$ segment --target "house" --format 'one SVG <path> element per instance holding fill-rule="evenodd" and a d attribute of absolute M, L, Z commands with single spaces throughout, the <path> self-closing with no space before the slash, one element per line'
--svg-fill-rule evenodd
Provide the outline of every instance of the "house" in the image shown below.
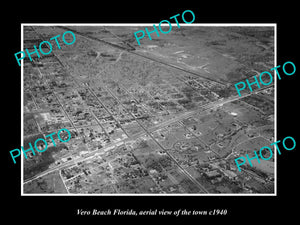
<path fill-rule="evenodd" d="M 219 170 L 214 170 L 206 172 L 203 174 L 209 179 L 213 179 L 217 177 L 221 177 L 221 174 L 217 171 Z"/>

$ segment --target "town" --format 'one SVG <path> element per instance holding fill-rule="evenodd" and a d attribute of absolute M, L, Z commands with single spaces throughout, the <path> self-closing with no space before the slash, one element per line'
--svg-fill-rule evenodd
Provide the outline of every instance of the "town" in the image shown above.
<path fill-rule="evenodd" d="M 191 195 L 224 194 L 274 194 L 275 162 L 273 158 L 259 162 L 252 161 L 253 167 L 245 163 L 239 172 L 234 159 L 251 153 L 274 142 L 274 95 L 275 89 L 273 84 L 249 91 L 245 89 L 243 95 L 239 96 L 233 84 L 250 77 L 254 71 L 264 71 L 274 67 L 274 26 L 231 26 L 189 26 L 181 23 L 179 28 L 174 26 L 170 34 L 143 40 L 143 44 L 139 45 L 131 34 L 141 27 L 128 24 L 123 26 L 94 25 L 88 26 L 23 25 L 24 48 L 70 31 L 76 35 L 76 41 L 71 46 L 59 49 L 53 45 L 53 50 L 47 55 L 40 57 L 36 54 L 23 58 L 23 119 L 24 149 L 30 149 L 29 143 L 33 143 L 40 138 L 46 139 L 48 146 L 47 151 L 21 158 L 23 162 L 23 194 L 96 195 L 170 195 L 187 194 Z M 69 130 L 71 138 L 68 142 L 57 141 L 57 135 L 51 135 L 55 141 L 56 147 L 47 136 L 63 128 Z M 75 39 L 69 34 L 64 36 L 69 44 Z M 189 21 L 187 11 L 184 16 Z"/>

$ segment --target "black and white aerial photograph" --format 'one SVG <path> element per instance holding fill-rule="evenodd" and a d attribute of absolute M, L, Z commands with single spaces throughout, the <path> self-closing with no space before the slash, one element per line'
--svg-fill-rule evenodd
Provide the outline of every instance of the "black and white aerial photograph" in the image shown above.
<path fill-rule="evenodd" d="M 35 155 L 29 154 L 23 165 L 23 194 L 109 194 L 113 195 L 126 194 L 174 195 L 189 194 L 274 194 L 276 166 L 273 158 L 269 160 L 252 160 L 252 165 L 244 163 L 239 172 L 235 159 L 246 154 L 250 157 L 263 146 L 268 146 L 274 142 L 274 84 L 260 87 L 256 84 L 251 86 L 253 90 L 243 90 L 239 96 L 234 84 L 247 78 L 251 81 L 263 71 L 268 71 L 275 66 L 274 55 L 275 25 L 215 25 L 205 26 L 198 24 L 177 26 L 173 23 L 171 32 L 159 36 L 155 33 L 150 33 L 152 40 L 146 36 L 138 42 L 132 37 L 134 33 L 147 27 L 148 31 L 153 30 L 153 26 L 111 25 L 31 25 L 23 24 L 24 51 L 35 52 L 33 46 L 69 31 L 73 32 L 64 36 L 68 45 L 58 38 L 59 46 L 52 40 L 52 47 L 44 43 L 42 52 L 51 52 L 46 55 L 33 54 L 23 60 L 23 115 L 24 149 L 29 149 L 29 144 L 40 138 L 44 138 L 48 143 L 47 151 Z M 71 134 L 70 142 L 53 145 L 51 138 L 46 136 L 63 128 L 67 128 Z M 265 159 L 269 153 L 266 149 L 264 153 Z M 38 141 L 37 147 L 45 144 Z M 162 26 L 165 31 L 169 28 Z"/>
<path fill-rule="evenodd" d="M 252 2 L 188 2 L 136 2 L 60 2 L 52 4 L 41 1 L 37 4 L 31 2 L 12 4 L 2 14 L 2 86 L 1 90 L 2 146 L 1 164 L 4 209 L 2 213 L 4 222 L 22 218 L 22 223 L 77 224 L 107 225 L 116 224 L 142 225 L 146 223 L 172 225 L 182 224 L 195 225 L 233 224 L 254 221 L 260 224 L 272 224 L 284 217 L 297 222 L 298 209 L 293 202 L 297 202 L 297 173 L 299 169 L 299 155 L 297 144 L 299 110 L 297 104 L 299 88 L 297 81 L 298 51 L 297 19 L 299 15 L 296 4 L 288 2 L 276 3 Z"/>

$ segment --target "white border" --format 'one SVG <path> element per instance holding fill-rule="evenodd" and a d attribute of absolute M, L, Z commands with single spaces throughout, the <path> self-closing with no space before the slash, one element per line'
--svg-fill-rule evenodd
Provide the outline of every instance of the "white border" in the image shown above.
<path fill-rule="evenodd" d="M 21 146 L 24 146 L 23 138 L 24 134 L 24 130 L 23 126 L 24 124 L 23 117 L 24 111 L 23 106 L 24 108 L 24 101 L 23 103 L 24 97 L 24 81 L 23 77 L 24 69 L 24 63 L 22 59 L 21 61 Z M 23 186 L 24 176 L 23 177 L 24 171 L 23 167 L 24 168 L 23 158 L 21 155 L 21 194 L 22 196 L 26 194 L 24 194 Z M 24 37 L 23 26 L 21 23 L 21 51 L 25 50 L 24 49 L 24 45 L 23 41 Z"/>
<path fill-rule="evenodd" d="M 275 164 L 274 169 L 275 169 L 274 178 L 274 193 L 270 193 L 262 194 L 259 193 L 243 194 L 226 193 L 220 194 L 211 193 L 207 194 L 127 194 L 123 193 L 111 194 L 58 194 L 38 193 L 34 194 L 30 193 L 24 193 L 23 186 L 23 163 L 24 157 L 21 157 L 21 196 L 192 196 L 190 197 L 199 196 L 277 196 L 277 153 L 274 149 L 275 155 L 274 160 Z M 21 23 L 21 52 L 24 48 L 23 41 L 24 36 L 23 29 L 24 26 L 153 26 L 153 23 L 110 23 L 57 23 Z M 231 27 L 242 26 L 257 27 L 263 27 L 267 26 L 274 27 L 274 66 L 278 65 L 277 64 L 277 24 L 275 23 L 214 23 L 194 23 L 190 24 L 180 24 L 180 26 L 192 26 L 215 27 Z M 275 103 L 274 108 L 274 138 L 277 142 L 277 133 L 276 135 L 277 127 L 277 76 L 275 76 L 275 70 L 274 73 L 275 80 L 274 89 L 274 99 Z M 23 96 L 24 92 L 23 85 L 24 85 L 23 78 L 23 59 L 21 62 L 21 142 L 23 147 L 23 107 Z M 161 26 L 167 26 L 167 24 L 161 24 Z M 170 23 L 173 25 L 178 25 L 175 23 Z M 158 26 L 158 23 L 154 23 L 154 24 Z"/>

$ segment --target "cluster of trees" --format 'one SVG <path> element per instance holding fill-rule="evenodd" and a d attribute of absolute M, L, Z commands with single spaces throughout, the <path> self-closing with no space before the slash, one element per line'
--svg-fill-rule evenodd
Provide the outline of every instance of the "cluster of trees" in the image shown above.
<path fill-rule="evenodd" d="M 55 160 L 52 156 L 53 153 L 61 151 L 62 149 L 66 147 L 64 144 L 60 144 L 55 147 L 48 147 L 46 151 L 42 152 L 41 154 L 37 154 L 30 159 L 28 160 L 24 160 L 24 178 L 25 180 L 30 178 L 48 169 L 51 164 L 55 162 Z M 25 150 L 29 148 L 29 145 L 28 148 L 24 148 Z"/>

